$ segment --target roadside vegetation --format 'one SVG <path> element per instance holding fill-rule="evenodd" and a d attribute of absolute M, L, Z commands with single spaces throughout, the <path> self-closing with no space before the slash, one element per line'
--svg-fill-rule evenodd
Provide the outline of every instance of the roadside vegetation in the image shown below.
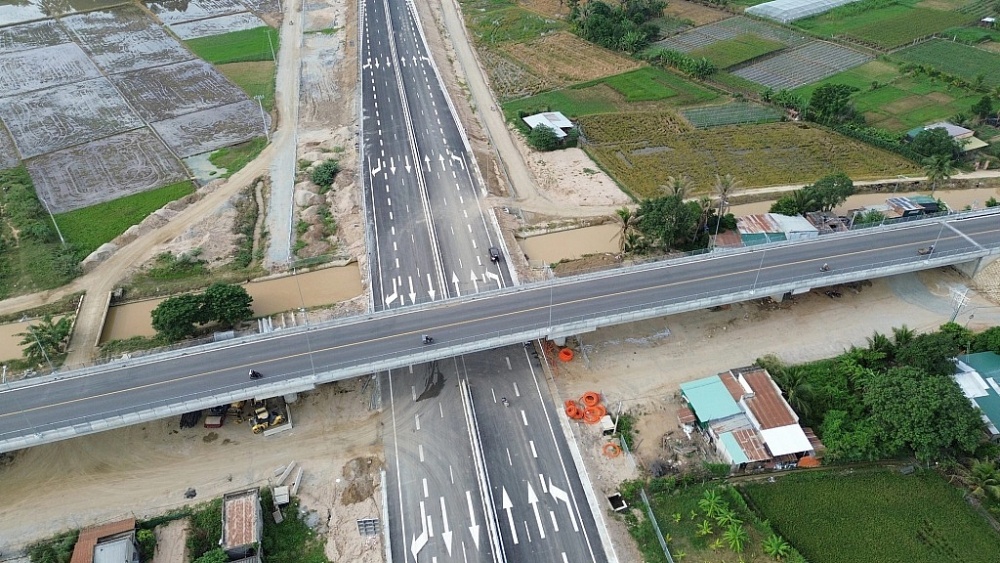
<path fill-rule="evenodd" d="M 23 165 L 15 168 L 0 171 L 0 207 L 3 211 L 0 226 L 0 299 L 58 287 L 67 283 L 79 274 L 78 263 L 83 257 L 77 248 L 70 244 L 62 244 L 47 211 L 37 197 L 30 177 Z"/>
<path fill-rule="evenodd" d="M 189 181 L 183 181 L 156 189 L 127 196 L 81 209 L 59 214 L 54 217 L 65 239 L 75 247 L 80 255 L 86 256 L 103 244 L 112 240 L 124 232 L 130 227 L 139 223 L 152 213 L 173 201 L 194 193 L 196 187 Z"/>
<path fill-rule="evenodd" d="M 228 178 L 243 168 L 257 157 L 267 145 L 267 141 L 265 137 L 258 137 L 246 142 L 214 151 L 209 157 L 209 161 L 215 166 L 227 170 L 219 177 Z"/>
<path fill-rule="evenodd" d="M 200 327 L 210 327 L 214 329 L 229 329 L 253 317 L 253 313 L 251 305 L 253 300 L 242 286 L 233 284 L 214 283 L 201 293 L 190 293 L 168 298 L 161 302 L 151 313 L 153 328 L 157 331 L 157 335 L 170 341 L 176 341 L 193 336 L 198 332 Z"/>

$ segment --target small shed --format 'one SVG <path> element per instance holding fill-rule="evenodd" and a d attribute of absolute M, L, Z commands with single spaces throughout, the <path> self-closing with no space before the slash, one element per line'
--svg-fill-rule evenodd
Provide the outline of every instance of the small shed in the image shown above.
<path fill-rule="evenodd" d="M 566 130 L 574 128 L 574 124 L 564 115 L 560 112 L 545 112 L 524 117 L 523 120 L 532 130 L 543 125 L 551 129 L 555 132 L 556 137 L 561 139 L 567 136 Z"/>
<path fill-rule="evenodd" d="M 229 555 L 230 559 L 235 559 L 251 557 L 258 555 L 263 529 L 262 512 L 258 489 L 253 488 L 224 495 L 222 509 L 222 537 L 219 545 Z"/>

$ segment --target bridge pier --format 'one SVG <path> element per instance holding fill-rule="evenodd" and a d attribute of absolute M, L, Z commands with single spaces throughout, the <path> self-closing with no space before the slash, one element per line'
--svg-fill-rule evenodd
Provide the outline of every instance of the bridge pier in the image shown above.
<path fill-rule="evenodd" d="M 566 336 L 558 336 L 560 337 L 554 337 L 548 339 L 557 345 L 557 346 L 564 347 L 566 344 Z"/>
<path fill-rule="evenodd" d="M 967 277 L 971 279 L 985 268 L 997 260 L 1000 256 L 996 255 L 989 255 L 953 265 L 953 267 Z"/>

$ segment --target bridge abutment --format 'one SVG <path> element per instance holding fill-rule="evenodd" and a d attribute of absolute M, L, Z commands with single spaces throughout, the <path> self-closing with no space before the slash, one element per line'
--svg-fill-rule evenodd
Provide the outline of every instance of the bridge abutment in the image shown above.
<path fill-rule="evenodd" d="M 971 261 L 954 264 L 953 267 L 967 277 L 971 279 L 980 272 L 999 258 L 1000 256 L 996 255 L 991 255 L 971 260 Z"/>

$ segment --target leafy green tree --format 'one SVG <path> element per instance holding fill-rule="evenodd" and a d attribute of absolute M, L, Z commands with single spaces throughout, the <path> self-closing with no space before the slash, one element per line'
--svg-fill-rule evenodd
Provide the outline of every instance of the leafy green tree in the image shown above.
<path fill-rule="evenodd" d="M 341 169 L 338 161 L 334 159 L 327 159 L 322 163 L 315 167 L 310 177 L 313 183 L 322 187 L 330 187 L 333 183 L 337 175 Z"/>
<path fill-rule="evenodd" d="M 769 209 L 769 212 L 772 213 L 789 216 L 794 216 L 799 214 L 800 210 L 793 195 L 791 194 L 787 194 L 782 196 L 773 203 Z"/>
<path fill-rule="evenodd" d="M 768 212 L 791 216 L 802 214 L 819 209 L 821 204 L 815 199 L 816 193 L 809 185 L 804 188 L 798 189 L 777 199 Z"/>
<path fill-rule="evenodd" d="M 991 351 L 996 353 L 1000 353 L 1000 326 L 994 326 L 974 336 L 973 344 L 973 351 L 978 352 Z"/>
<path fill-rule="evenodd" d="M 639 208 L 639 230 L 650 244 L 662 250 L 667 251 L 674 249 L 689 248 L 699 244 L 698 223 L 701 217 L 701 209 L 697 202 L 686 202 L 676 196 L 661 197 L 643 200 Z"/>
<path fill-rule="evenodd" d="M 823 442 L 827 449 L 825 457 L 831 461 L 869 461 L 877 459 L 883 455 L 882 450 L 879 448 L 875 425 L 869 420 L 857 420 L 848 412 L 844 410 L 830 410 L 825 413 L 820 430 Z"/>
<path fill-rule="evenodd" d="M 206 316 L 203 294 L 186 294 L 165 299 L 151 312 L 153 328 L 160 334 L 169 340 L 174 341 L 192 336 L 196 331 L 195 324 L 202 324 L 211 319 Z"/>
<path fill-rule="evenodd" d="M 53 321 L 52 315 L 46 315 L 39 324 L 29 325 L 28 331 L 17 333 L 22 339 L 20 343 L 24 357 L 35 364 L 45 361 L 55 361 L 62 358 L 66 354 L 72 325 L 70 316 L 64 316 L 57 321 Z"/>
<path fill-rule="evenodd" d="M 529 132 L 526 137 L 528 144 L 537 150 L 542 151 L 552 151 L 560 147 L 560 141 L 553 129 L 544 125 L 538 125 Z"/>
<path fill-rule="evenodd" d="M 969 473 L 968 483 L 972 494 L 979 498 L 990 498 L 996 500 L 1000 500 L 1000 470 L 997 469 L 996 462 L 992 460 L 978 460 L 973 463 Z"/>
<path fill-rule="evenodd" d="M 148 561 L 152 559 L 155 554 L 156 544 L 157 544 L 155 534 L 152 529 L 140 528 L 136 533 L 136 542 L 138 543 L 142 561 Z"/>
<path fill-rule="evenodd" d="M 936 332 L 916 336 L 909 343 L 897 347 L 895 358 L 897 365 L 912 367 L 933 375 L 951 376 L 955 370 L 953 359 L 960 347 L 952 335 L 944 332 Z"/>
<path fill-rule="evenodd" d="M 990 117 L 994 112 L 993 101 L 992 97 L 988 95 L 984 95 L 978 102 L 972 105 L 970 109 L 971 113 L 980 119 L 984 119 Z"/>
<path fill-rule="evenodd" d="M 764 553 L 776 560 L 780 561 L 791 554 L 791 545 L 781 537 L 775 534 L 772 534 L 762 542 L 762 548 Z"/>
<path fill-rule="evenodd" d="M 253 317 L 253 311 L 251 306 L 253 299 L 242 286 L 233 284 L 215 283 L 208 287 L 204 294 L 204 305 L 210 318 L 228 326 L 233 326 Z"/>
<path fill-rule="evenodd" d="M 877 437 L 885 454 L 896 455 L 912 452 L 920 461 L 929 462 L 944 456 L 967 455 L 975 451 L 982 434 L 982 420 L 953 379 L 940 375 L 930 375 L 922 370 L 911 367 L 899 367 L 874 375 L 862 399 L 875 426 Z"/>
<path fill-rule="evenodd" d="M 804 211 L 814 211 L 813 207 L 817 207 L 823 211 L 829 211 L 845 202 L 847 198 L 855 193 L 853 182 L 845 173 L 835 173 L 823 177 L 811 185 L 803 188 L 810 203 Z"/>
<path fill-rule="evenodd" d="M 960 153 L 960 147 L 948 133 L 944 128 L 935 128 L 922 131 L 916 135 L 910 143 L 910 148 L 919 154 L 925 157 L 931 157 L 937 155 L 947 156 L 950 159 L 956 158 Z"/>
<path fill-rule="evenodd" d="M 822 123 L 843 123 L 849 121 L 858 121 L 859 115 L 850 102 L 851 95 L 859 90 L 855 87 L 842 84 L 824 84 L 815 90 L 810 98 L 807 114 L 810 119 Z"/>
<path fill-rule="evenodd" d="M 203 554 L 202 556 L 195 559 L 193 563 L 229 563 L 229 558 L 225 551 L 221 548 L 217 548 Z"/>

